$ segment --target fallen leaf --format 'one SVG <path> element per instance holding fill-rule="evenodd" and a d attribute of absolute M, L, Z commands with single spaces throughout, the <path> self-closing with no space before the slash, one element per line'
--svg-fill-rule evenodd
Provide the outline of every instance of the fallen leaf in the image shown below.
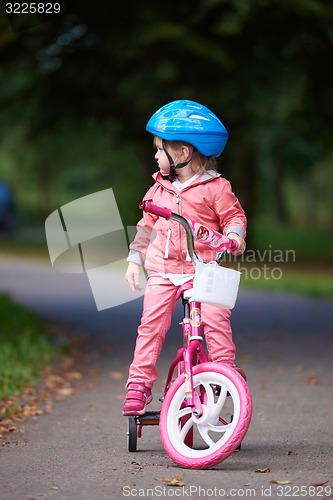
<path fill-rule="evenodd" d="M 47 414 L 51 414 L 53 410 L 53 405 L 50 403 L 46 405 L 45 408 L 44 412 Z"/>
<path fill-rule="evenodd" d="M 10 418 L 15 422 L 16 422 L 20 423 L 24 421 L 24 417 L 22 413 L 20 414 L 22 415 L 14 415 Z"/>
<path fill-rule="evenodd" d="M 64 378 L 58 375 L 52 374 L 47 378 L 47 379 L 45 383 L 46 387 L 51 390 L 53 390 L 58 387 L 65 384 L 66 382 Z"/>
<path fill-rule="evenodd" d="M 29 388 L 25 389 L 22 395 L 25 398 L 29 397 L 27 396 L 32 396 L 36 395 L 37 392 L 35 388 Z"/>
<path fill-rule="evenodd" d="M 1 425 L 3 426 L 7 426 L 11 424 L 11 422 L 12 424 L 11 419 L 6 419 L 8 418 L 1 420 Z"/>
<path fill-rule="evenodd" d="M 72 371 L 65 374 L 66 379 L 71 380 L 80 380 L 82 378 L 82 374 L 80 372 L 76 371 Z"/>
<path fill-rule="evenodd" d="M 75 361 L 73 357 L 68 356 L 67 355 L 63 361 L 62 365 L 64 370 L 70 369 L 74 365 Z"/>
<path fill-rule="evenodd" d="M 59 397 L 66 397 L 72 395 L 74 391 L 74 389 L 70 387 L 64 387 L 57 389 L 57 391 L 56 392 Z"/>
<path fill-rule="evenodd" d="M 319 381 L 317 375 L 315 373 L 311 373 L 307 375 L 305 379 L 307 384 L 310 385 L 315 385 L 319 384 Z"/>
<path fill-rule="evenodd" d="M 17 446 L 27 444 L 28 441 L 26 440 L 17 440 L 12 442 L 9 444 Z"/>
<path fill-rule="evenodd" d="M 271 472 L 271 468 L 267 467 L 263 468 L 261 468 L 256 470 L 255 472 L 260 473 L 266 473 Z"/>
<path fill-rule="evenodd" d="M 124 377 L 123 376 L 122 372 L 118 371 L 110 371 L 108 374 L 108 376 L 112 379 L 116 380 L 120 380 Z"/>
<path fill-rule="evenodd" d="M 143 464 L 137 461 L 131 461 L 131 464 L 136 466 L 139 470 L 144 468 L 144 465 L 146 464 Z"/>
<path fill-rule="evenodd" d="M 51 486 L 47 489 L 52 490 L 59 490 L 59 487 L 57 486 Z"/>
<path fill-rule="evenodd" d="M 43 414 L 43 411 L 37 406 L 39 405 L 32 405 L 28 404 L 23 407 L 23 415 L 26 416 L 35 416 Z"/>
<path fill-rule="evenodd" d="M 16 426 L 15 426 L 12 424 L 8 424 L 6 425 L 0 425 L 0 433 L 7 433 L 14 432 L 16 430 Z"/>
<path fill-rule="evenodd" d="M 96 388 L 96 384 L 94 383 L 90 383 L 86 384 L 86 389 L 90 391 L 95 389 Z"/>
<path fill-rule="evenodd" d="M 270 482 L 274 484 L 285 485 L 290 483 L 292 481 L 288 480 L 271 480 Z"/>
<path fill-rule="evenodd" d="M 291 450 L 289 451 L 288 451 L 287 455 L 289 456 L 298 455 L 298 453 Z"/>
<path fill-rule="evenodd" d="M 39 415 L 48 414 L 53 411 L 53 399 L 62 399 L 72 394 L 74 391 L 71 384 L 71 380 L 79 380 L 82 376 L 80 372 L 73 369 L 74 362 L 74 358 L 65 358 L 62 369 L 67 371 L 61 375 L 53 373 L 51 368 L 46 368 L 42 371 L 41 378 L 41 388 L 34 387 L 25 389 L 20 396 L 12 396 L 4 401 L 0 401 L 0 436 L 1 446 L 17 444 L 12 441 L 6 441 L 8 433 L 24 433 L 25 429 L 22 425 L 18 425 L 25 421 L 25 419 L 31 417 L 35 418 Z M 16 441 L 20 444 L 24 441 Z"/>
<path fill-rule="evenodd" d="M 318 487 L 328 484 L 329 481 L 324 481 L 326 482 L 320 482 L 311 484 L 311 486 L 316 487 Z"/>
<path fill-rule="evenodd" d="M 184 486 L 185 484 L 183 476 L 174 476 L 171 478 L 163 477 L 162 480 L 164 483 L 170 486 Z"/>

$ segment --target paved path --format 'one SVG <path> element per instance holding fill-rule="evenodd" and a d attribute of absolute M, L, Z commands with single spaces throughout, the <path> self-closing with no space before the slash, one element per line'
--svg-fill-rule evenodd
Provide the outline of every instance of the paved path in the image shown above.
<path fill-rule="evenodd" d="M 333 485 L 333 369 L 333 302 L 288 295 L 241 291 L 232 319 L 235 339 L 238 349 L 238 363 L 246 370 L 254 403 L 253 419 L 241 451 L 213 469 L 206 471 L 187 470 L 174 466 L 162 447 L 156 427 L 145 428 L 136 453 L 129 454 L 126 449 L 126 419 L 120 415 L 128 364 L 131 359 L 137 325 L 141 311 L 141 299 L 97 313 L 88 282 L 83 275 L 67 275 L 54 272 L 48 264 L 0 259 L 0 290 L 8 291 L 20 302 L 26 304 L 42 315 L 67 324 L 75 336 L 84 332 L 90 337 L 78 365 L 84 376 L 76 385 L 76 392 L 68 398 L 57 402 L 51 414 L 29 419 L 25 424 L 25 434 L 13 436 L 8 444 L 0 449 L 0 500 L 16 500 L 53 498 L 64 500 L 101 500 L 131 498 L 239 498 L 329 498 L 329 485 Z M 161 379 L 179 338 L 178 333 L 169 333 L 159 365 Z M 168 487 L 161 479 L 181 475 L 184 479 L 184 487 Z M 157 382 L 154 391 L 155 402 L 160 394 L 163 382 Z M 174 318 L 175 330 L 180 317 L 179 309 Z M 255 471 L 269 467 L 272 472 L 262 473 Z M 123 375 L 115 380 L 113 371 Z M 271 481 L 290 482 L 285 484 L 276 484 Z"/>

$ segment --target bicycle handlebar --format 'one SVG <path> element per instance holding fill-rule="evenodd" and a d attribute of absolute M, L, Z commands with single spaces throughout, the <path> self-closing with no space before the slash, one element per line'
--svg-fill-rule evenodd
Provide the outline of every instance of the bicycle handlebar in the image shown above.
<path fill-rule="evenodd" d="M 238 242 L 221 234 L 216 231 L 209 229 L 202 225 L 189 220 L 177 214 L 173 213 L 170 209 L 161 207 L 153 204 L 149 201 L 145 200 L 140 204 L 140 208 L 144 211 L 164 218 L 167 220 L 171 219 L 175 220 L 183 226 L 186 231 L 189 253 L 194 262 L 198 258 L 194 250 L 194 243 L 193 238 L 200 241 L 218 252 L 217 262 L 222 259 L 221 254 L 227 250 L 234 251 L 239 247 Z M 198 229 L 194 228 L 198 226 L 209 234 L 207 241 L 199 236 Z"/>
<path fill-rule="evenodd" d="M 231 251 L 235 251 L 237 250 L 239 246 L 238 242 L 234 239 L 229 238 L 230 243 L 230 247 L 229 247 Z"/>
<path fill-rule="evenodd" d="M 156 215 L 160 216 L 168 220 L 171 218 L 172 212 L 170 209 L 165 208 L 155 205 L 148 201 L 143 201 L 140 205 L 140 207 L 143 211 Z"/>

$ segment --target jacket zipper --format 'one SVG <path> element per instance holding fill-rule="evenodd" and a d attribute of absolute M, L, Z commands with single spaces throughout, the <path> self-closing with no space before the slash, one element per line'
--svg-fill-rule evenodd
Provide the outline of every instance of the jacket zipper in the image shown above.
<path fill-rule="evenodd" d="M 163 185 L 160 181 L 156 181 L 162 188 L 171 193 L 175 194 L 176 198 L 176 203 L 178 207 L 177 211 L 179 216 L 180 214 L 181 216 L 180 201 L 181 195 Z M 182 237 L 181 232 L 182 228 L 179 224 L 179 239 L 180 253 L 182 265 L 182 270 L 183 274 L 185 272 L 184 267 L 184 261 L 182 255 Z M 164 258 L 168 258 L 169 248 L 169 243 L 171 235 L 171 231 L 169 232 L 168 230 L 167 244 L 165 249 L 165 253 Z M 187 253 L 186 260 L 191 261 L 191 259 L 189 255 L 187 249 Z M 184 191 L 192 187 L 197 184 L 196 183 L 192 185 L 191 185 L 187 188 L 184 189 Z M 204 183 L 210 181 L 210 179 L 205 181 L 204 182 Z"/>
<path fill-rule="evenodd" d="M 180 253 L 182 265 L 182 271 L 184 274 L 184 263 L 182 255 L 183 254 L 182 249 L 182 227 L 179 223 L 179 232 L 178 230 L 179 238 L 179 243 Z M 181 211 L 180 204 L 181 195 L 180 194 L 176 194 L 176 203 L 178 207 L 178 211 L 177 209 L 178 215 L 181 215 Z"/>
<path fill-rule="evenodd" d="M 180 194 L 176 194 L 176 203 L 178 206 L 178 215 L 180 215 Z"/>
<path fill-rule="evenodd" d="M 164 259 L 168 259 L 169 255 L 169 245 L 171 234 L 171 227 L 169 227 L 167 231 L 167 239 L 165 247 Z"/>
<path fill-rule="evenodd" d="M 168 259 L 169 255 L 169 247 L 171 235 L 171 227 L 169 227 L 167 231 L 167 237 L 164 254 L 164 259 Z M 180 215 L 180 195 L 175 193 L 176 199 L 176 203 L 178 207 L 177 210 L 178 215 Z M 181 236 L 181 227 L 179 226 L 178 236 L 179 235 L 180 248 L 182 247 Z"/>

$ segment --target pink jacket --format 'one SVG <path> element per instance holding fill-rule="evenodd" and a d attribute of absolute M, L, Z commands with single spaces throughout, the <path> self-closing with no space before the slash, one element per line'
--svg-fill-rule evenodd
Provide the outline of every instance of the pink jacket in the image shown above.
<path fill-rule="evenodd" d="M 243 210 L 236 196 L 232 191 L 230 183 L 219 174 L 213 171 L 209 171 L 195 179 L 189 186 L 180 191 L 167 180 L 163 179 L 159 171 L 154 174 L 155 183 L 148 191 L 143 199 L 148 200 L 157 205 L 168 208 L 185 217 L 201 223 L 214 230 L 222 230 L 223 234 L 234 232 L 245 238 L 246 233 L 246 218 Z M 127 260 L 137 262 L 137 258 L 131 258 L 137 251 L 142 258 L 141 262 L 148 271 L 185 274 L 194 272 L 194 267 L 188 255 L 185 230 L 175 221 L 169 220 L 146 213 L 137 225 L 137 233 L 133 242 L 130 246 L 130 256 Z M 216 252 L 199 241 L 195 241 L 195 250 L 198 256 L 208 262 L 215 258 Z"/>

